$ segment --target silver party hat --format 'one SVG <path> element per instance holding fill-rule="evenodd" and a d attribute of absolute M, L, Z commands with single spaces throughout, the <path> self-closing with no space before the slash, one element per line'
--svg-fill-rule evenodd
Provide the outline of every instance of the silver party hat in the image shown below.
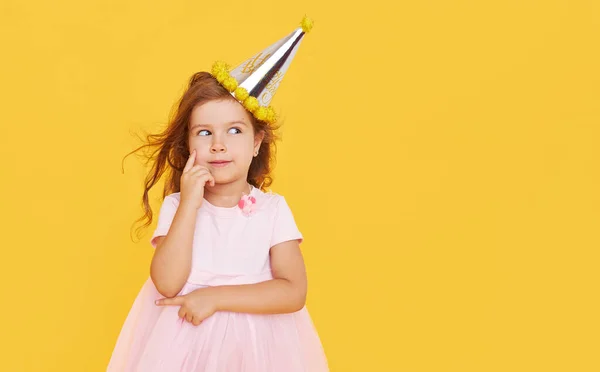
<path fill-rule="evenodd" d="M 272 123 L 276 121 L 275 113 L 270 103 L 293 59 L 305 34 L 312 29 L 313 22 L 305 16 L 300 26 L 288 35 L 239 65 L 230 71 L 227 65 L 222 62 L 216 62 L 212 69 L 212 73 L 222 85 L 252 113 L 258 119 Z"/>

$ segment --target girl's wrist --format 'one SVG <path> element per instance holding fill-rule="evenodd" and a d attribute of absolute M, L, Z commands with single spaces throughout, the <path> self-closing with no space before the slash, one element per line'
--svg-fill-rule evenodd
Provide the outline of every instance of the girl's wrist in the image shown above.
<path fill-rule="evenodd" d="M 211 299 L 212 304 L 213 304 L 215 312 L 218 311 L 225 311 L 224 306 L 223 308 L 222 293 L 221 288 L 217 286 L 218 287 L 208 287 L 205 289 L 209 290 L 209 295 Z"/>
<path fill-rule="evenodd" d="M 178 211 L 179 213 L 179 211 L 187 216 L 195 216 L 197 212 L 197 208 L 193 205 L 191 203 L 183 202 L 179 205 Z"/>
<path fill-rule="evenodd" d="M 212 310 L 217 311 L 226 311 L 223 307 L 221 293 L 221 287 L 217 286 L 212 287 L 205 287 L 197 289 L 193 293 L 199 296 L 199 300 L 212 305 Z"/>

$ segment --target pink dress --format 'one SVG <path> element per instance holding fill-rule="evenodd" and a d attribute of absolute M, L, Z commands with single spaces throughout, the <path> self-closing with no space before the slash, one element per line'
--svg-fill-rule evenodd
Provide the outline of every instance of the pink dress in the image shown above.
<path fill-rule="evenodd" d="M 223 312 L 217 312 L 197 326 L 179 319 L 177 306 L 156 306 L 153 302 L 161 297 L 149 277 L 135 300 L 119 336 L 107 370 L 113 372 L 179 372 L 315 372 L 328 371 L 327 361 L 319 338 L 306 307 L 295 313 L 270 315 Z M 198 212 L 193 242 L 192 267 L 190 275 L 180 294 L 186 294 L 198 288 L 209 286 L 255 283 L 272 279 L 269 254 L 270 247 L 285 241 L 296 239 L 301 242 L 303 238 L 297 227 L 290 209 L 283 196 L 253 188 L 250 194 L 256 199 L 255 210 L 248 216 L 239 207 L 227 208 L 214 206 L 205 200 Z M 159 213 L 157 226 L 150 243 L 156 248 L 156 237 L 167 235 L 180 199 L 180 193 L 166 196 Z"/>

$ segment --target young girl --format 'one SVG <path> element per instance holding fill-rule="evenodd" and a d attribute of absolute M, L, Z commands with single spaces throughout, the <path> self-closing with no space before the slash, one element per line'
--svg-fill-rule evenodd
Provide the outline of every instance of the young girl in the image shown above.
<path fill-rule="evenodd" d="M 266 106 L 297 49 L 300 40 L 311 27 L 310 21 L 304 18 L 301 28 L 232 71 L 224 63 L 216 63 L 211 73 L 200 72 L 193 75 L 168 128 L 161 134 L 150 137 L 157 148 L 156 160 L 147 180 L 144 195 L 147 216 L 151 221 L 152 213 L 148 204 L 148 192 L 166 170 L 168 175 L 156 229 L 150 241 L 155 250 L 148 279 L 136 299 L 122 329 L 108 367 L 108 371 L 174 372 L 179 371 L 236 372 L 319 372 L 328 370 L 326 358 L 319 338 L 305 306 L 307 283 L 304 264 L 299 246 L 303 239 L 285 197 L 261 189 L 271 183 L 270 173 L 276 120 L 272 108 Z"/>

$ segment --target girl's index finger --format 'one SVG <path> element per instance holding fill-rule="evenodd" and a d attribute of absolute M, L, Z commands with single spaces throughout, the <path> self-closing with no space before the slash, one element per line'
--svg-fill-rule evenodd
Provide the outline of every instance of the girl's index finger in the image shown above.
<path fill-rule="evenodd" d="M 176 296 L 178 297 L 170 298 L 166 298 L 160 299 L 155 301 L 155 304 L 159 306 L 171 306 L 182 305 L 184 301 L 184 300 L 183 296 Z"/>
<path fill-rule="evenodd" d="M 193 167 L 195 160 L 196 150 L 193 150 L 189 157 L 183 170 L 183 172 L 187 172 L 188 171 Z"/>

